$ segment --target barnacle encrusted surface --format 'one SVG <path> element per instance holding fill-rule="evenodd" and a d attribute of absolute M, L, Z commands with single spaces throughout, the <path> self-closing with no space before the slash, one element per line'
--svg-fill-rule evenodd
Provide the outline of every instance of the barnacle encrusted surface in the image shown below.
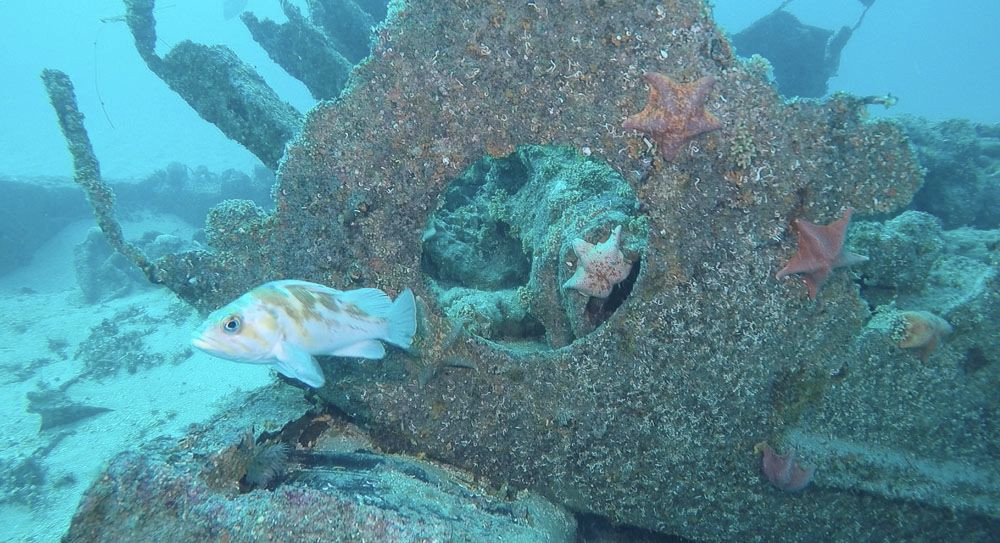
<path fill-rule="evenodd" d="M 891 494 L 893 471 L 877 472 L 886 484 L 857 488 L 825 481 L 821 464 L 810 488 L 790 499 L 763 480 L 752 444 L 784 436 L 790 411 L 772 396 L 775 379 L 792 374 L 807 378 L 785 380 L 787 398 L 807 398 L 793 409 L 800 424 L 821 401 L 826 421 L 851 414 L 850 398 L 863 398 L 873 408 L 942 383 L 930 377 L 906 382 L 913 389 L 887 397 L 875 361 L 843 380 L 843 367 L 885 355 L 884 345 L 868 341 L 846 350 L 870 314 L 848 272 L 832 275 L 818 304 L 772 276 L 796 246 L 789 222 L 796 217 L 825 225 L 851 206 L 859 217 L 896 210 L 907 203 L 922 180 L 905 139 L 891 122 L 865 122 L 862 100 L 839 94 L 824 102 L 783 103 L 769 83 L 737 59 L 700 0 L 494 3 L 423 1 L 395 4 L 369 61 L 356 68 L 350 88 L 336 103 L 322 103 L 308 115 L 303 131 L 287 149 L 275 191 L 277 209 L 255 235 L 256 246 L 222 246 L 214 256 L 175 260 L 189 299 L 212 306 L 274 276 L 292 276 L 348 289 L 366 285 L 397 292 L 409 286 L 419 295 L 425 320 L 417 345 L 425 367 L 441 366 L 431 378 L 414 379 L 412 355 L 395 352 L 380 363 L 327 362 L 328 385 L 317 394 L 365 423 L 384 447 L 433 456 L 514 487 L 529 487 L 572 509 L 701 540 L 742 540 L 764 531 L 803 540 L 864 538 L 875 525 L 890 539 L 919 534 L 929 539 L 985 539 L 997 523 L 952 495 L 938 496 L 934 502 Z M 530 144 L 569 146 L 607 163 L 632 186 L 647 232 L 641 270 L 628 300 L 598 329 L 556 350 L 509 349 L 465 333 L 443 313 L 421 270 L 422 236 L 449 183 L 485 155 L 503 157 Z M 712 75 L 717 83 L 705 106 L 724 126 L 685 145 L 671 164 L 662 161 L 647 141 L 620 128 L 623 119 L 644 106 L 647 70 L 685 82 Z M 984 443 L 945 444 L 913 418 L 879 427 L 878 443 L 892 443 L 895 434 L 921 435 L 920 447 L 900 446 L 901 459 L 913 453 L 930 464 L 957 447 L 987 451 Z M 873 434 L 851 435 L 846 423 L 835 428 L 843 442 L 862 447 Z M 537 279 L 558 286 L 559 263 L 551 261 Z M 577 232 L 551 231 L 550 244 L 571 243 Z M 823 446 L 798 440 L 805 463 Z M 459 368 L 443 367 L 446 360 L 471 361 Z"/>
<path fill-rule="evenodd" d="M 280 543 L 351 541 L 538 541 L 565 543 L 576 540 L 576 521 L 567 511 L 530 492 L 498 493 L 475 483 L 472 475 L 421 459 L 372 452 L 370 441 L 360 429 L 332 415 L 302 414 L 308 406 L 296 389 L 280 386 L 260 389 L 227 405 L 205 424 L 192 426 L 182 440 L 160 439 L 144 444 L 141 452 L 129 451 L 116 456 L 85 493 L 62 542 L 175 541 L 201 543 L 266 541 Z M 267 433 L 283 445 L 258 443 L 240 427 L 272 417 L 290 422 Z M 250 485 L 255 463 L 263 460 L 263 465 L 283 470 L 279 479 Z M 17 479 L 35 483 L 39 477 L 22 477 L 23 473 L 11 472 Z M 285 443 L 295 443 L 295 450 L 285 454 Z"/>

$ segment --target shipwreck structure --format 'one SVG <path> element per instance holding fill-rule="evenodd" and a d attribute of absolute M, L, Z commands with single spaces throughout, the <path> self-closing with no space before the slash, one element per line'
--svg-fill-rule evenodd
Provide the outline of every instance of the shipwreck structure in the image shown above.
<path fill-rule="evenodd" d="M 230 201 L 211 211 L 206 229 L 215 251 L 175 254 L 156 261 L 155 279 L 200 308 L 211 309 L 266 280 L 294 277 L 342 288 L 377 287 L 393 293 L 409 287 L 417 294 L 422 323 L 414 349 L 374 363 L 340 359 L 323 360 L 328 383 L 314 397 L 368 431 L 381 449 L 434 458 L 509 489 L 529 489 L 566 510 L 703 541 L 749 540 L 765 532 L 777 540 L 864 540 L 876 529 L 887 539 L 987 540 L 1000 530 L 996 385 L 1000 366 L 991 356 L 1000 337 L 1000 287 L 986 260 L 975 282 L 956 285 L 946 304 L 913 308 L 943 313 L 955 330 L 925 364 L 898 346 L 898 317 L 873 310 L 898 283 L 917 253 L 899 249 L 893 265 L 883 270 L 886 247 L 910 247 L 906 230 L 868 226 L 862 249 L 876 271 L 836 269 L 812 302 L 802 284 L 773 278 L 796 249 L 794 218 L 825 225 L 853 207 L 856 220 L 883 218 L 907 205 L 923 180 L 907 140 L 894 122 L 865 120 L 865 100 L 840 94 L 824 102 L 784 102 L 766 77 L 766 63 L 737 58 L 701 0 L 537 2 L 517 3 L 413 0 L 393 3 L 375 33 L 370 57 L 353 68 L 336 99 L 322 102 L 300 120 L 279 103 L 243 85 L 230 89 L 282 118 L 258 156 L 278 168 L 273 214 L 247 202 Z M 621 128 L 623 121 L 652 102 L 647 73 L 667 76 L 707 122 L 672 153 L 662 153 L 663 137 Z M 620 248 L 632 271 L 606 299 L 563 287 L 580 262 L 573 245 L 608 241 L 619 226 Z M 78 513 L 71 534 L 95 533 L 87 527 L 119 525 L 144 512 L 106 505 L 138 487 L 125 479 L 161 469 L 126 469 L 118 462 L 114 476 L 100 479 Z M 803 490 L 791 494 L 767 482 L 757 445 L 766 441 L 815 471 Z M 331 95 L 328 82 L 314 82 L 315 93 Z M 915 291 L 909 301 L 934 305 Z M 250 28 L 271 29 L 247 15 Z M 141 2 L 128 0 L 135 18 Z"/>

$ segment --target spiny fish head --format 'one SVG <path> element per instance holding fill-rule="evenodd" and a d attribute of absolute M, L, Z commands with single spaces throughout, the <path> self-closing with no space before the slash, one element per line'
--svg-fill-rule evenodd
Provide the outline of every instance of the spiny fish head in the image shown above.
<path fill-rule="evenodd" d="M 265 362 L 270 359 L 275 346 L 280 337 L 274 315 L 268 308 L 249 295 L 244 296 L 210 314 L 202 324 L 192 338 L 192 345 L 201 350 L 214 356 L 240 362 Z"/>

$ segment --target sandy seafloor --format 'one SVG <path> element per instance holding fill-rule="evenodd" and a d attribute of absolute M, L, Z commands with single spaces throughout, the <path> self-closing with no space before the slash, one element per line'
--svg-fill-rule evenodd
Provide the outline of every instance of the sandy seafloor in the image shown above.
<path fill-rule="evenodd" d="M 31 506 L 0 501 L 0 541 L 57 541 L 67 528 L 81 496 L 110 457 L 160 435 L 181 435 L 190 424 L 205 420 L 220 407 L 273 380 L 272 372 L 263 366 L 242 365 L 217 359 L 189 348 L 189 337 L 201 319 L 197 312 L 166 289 L 138 285 L 129 295 L 94 305 L 85 304 L 73 268 L 73 248 L 85 238 L 93 220 L 74 222 L 47 242 L 35 255 L 31 263 L 0 277 L 0 309 L 0 369 L 5 369 L 0 392 L 0 458 L 10 461 L 27 456 L 63 432 L 70 432 L 42 460 L 47 479 L 38 491 L 40 498 Z M 120 318 L 131 310 L 137 315 L 122 320 L 121 328 L 138 327 L 146 331 L 142 352 L 163 355 L 164 364 L 129 372 L 124 369 L 109 377 L 79 380 L 66 390 L 71 401 L 114 409 L 77 423 L 39 432 L 40 415 L 27 412 L 27 393 L 43 386 L 55 388 L 80 373 L 84 364 L 75 358 L 79 346 L 104 319 Z M 122 224 L 130 238 L 152 229 L 190 239 L 191 227 L 171 217 L 150 217 Z M 40 358 L 53 359 L 24 381 L 11 383 L 10 368 L 22 366 Z M 53 350 L 50 340 L 67 342 L 57 349 L 65 358 Z"/>

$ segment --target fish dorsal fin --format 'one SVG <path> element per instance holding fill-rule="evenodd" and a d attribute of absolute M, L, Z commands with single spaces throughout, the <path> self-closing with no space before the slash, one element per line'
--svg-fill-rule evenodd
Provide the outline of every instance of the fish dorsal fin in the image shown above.
<path fill-rule="evenodd" d="M 372 288 L 364 288 L 346 291 L 342 291 L 319 284 L 300 280 L 278 280 L 267 284 L 276 288 L 287 290 L 291 287 L 304 289 L 314 293 L 332 297 L 340 305 L 348 305 L 347 310 L 357 312 L 364 316 L 375 318 L 385 318 L 392 306 L 392 302 L 387 294 L 380 289 Z"/>
<path fill-rule="evenodd" d="M 300 288 L 311 292 L 327 294 L 333 296 L 339 296 L 343 292 L 321 284 L 295 279 L 285 279 L 270 282 L 265 284 L 265 286 L 271 286 L 278 289 Z"/>
<path fill-rule="evenodd" d="M 351 357 L 371 359 L 382 359 L 385 355 L 385 349 L 381 342 L 374 340 L 363 340 L 344 347 L 333 353 L 334 356 Z"/>
<path fill-rule="evenodd" d="M 277 371 L 283 375 L 297 379 L 315 389 L 324 386 L 325 380 L 322 370 L 314 357 L 304 350 L 284 342 L 279 342 L 274 351 L 275 366 Z"/>

